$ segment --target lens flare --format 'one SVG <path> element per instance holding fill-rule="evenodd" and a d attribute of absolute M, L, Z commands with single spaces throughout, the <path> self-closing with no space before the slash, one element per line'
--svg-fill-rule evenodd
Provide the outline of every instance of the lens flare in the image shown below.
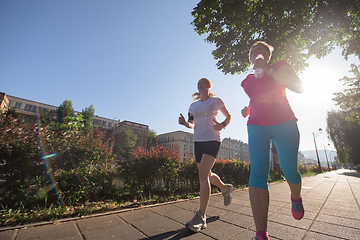
<path fill-rule="evenodd" d="M 54 191 L 57 196 L 58 200 L 62 207 L 64 207 L 65 206 L 63 198 L 60 193 L 59 188 L 56 181 L 54 181 L 55 177 L 51 167 L 50 166 L 51 162 L 47 160 L 49 159 L 48 158 L 54 157 L 58 154 L 54 153 L 46 155 L 44 150 L 42 138 L 43 138 L 42 134 L 40 133 L 41 119 L 40 120 L 39 104 L 38 104 L 36 109 L 37 113 L 36 119 L 37 125 L 37 133 L 38 135 L 40 148 L 42 157 L 41 158 L 43 161 Z M 85 188 L 77 169 L 76 165 L 69 149 L 69 147 L 67 144 L 67 150 L 69 158 L 69 162 L 70 162 L 72 169 L 74 169 L 75 175 L 78 182 L 82 190 L 84 190 L 85 194 L 90 201 L 92 201 L 92 199 Z"/>
<path fill-rule="evenodd" d="M 37 104 L 36 112 L 37 110 L 36 123 L 37 121 L 37 126 L 36 128 L 38 136 L 41 153 L 42 157 L 40 158 L 42 159 L 51 183 L 53 187 L 53 191 L 54 191 L 58 199 L 58 200 L 62 207 L 64 207 L 65 206 L 64 201 L 61 195 L 60 194 L 58 186 L 56 182 L 57 181 L 54 181 L 55 178 L 51 167 L 49 167 L 49 163 L 51 163 L 46 160 L 57 155 L 56 153 L 47 155 L 45 155 L 43 146 L 42 142 L 42 136 L 40 132 L 40 120 L 39 107 Z"/>

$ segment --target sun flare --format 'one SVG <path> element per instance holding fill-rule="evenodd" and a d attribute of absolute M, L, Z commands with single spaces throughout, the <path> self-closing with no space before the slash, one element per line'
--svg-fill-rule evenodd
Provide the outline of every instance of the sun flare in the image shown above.
<path fill-rule="evenodd" d="M 334 101 L 331 100 L 335 97 L 333 93 L 342 91 L 343 87 L 342 83 L 338 80 L 343 77 L 339 75 L 331 65 L 319 64 L 313 64 L 306 69 L 299 76 L 304 86 L 304 92 L 301 94 L 290 94 L 292 98 L 296 101 L 311 103 L 315 105 L 324 105 L 329 106 L 334 105 Z"/>

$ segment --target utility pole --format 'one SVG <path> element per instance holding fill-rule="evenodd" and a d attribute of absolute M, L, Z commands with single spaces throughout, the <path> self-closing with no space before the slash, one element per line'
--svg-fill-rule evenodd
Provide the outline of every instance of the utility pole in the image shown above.
<path fill-rule="evenodd" d="M 316 154 L 317 157 L 319 170 L 318 169 L 319 173 L 322 173 L 321 165 L 320 162 L 318 152 L 315 137 L 316 139 L 315 133 L 313 133 L 313 137 L 315 146 Z M 322 130 L 320 127 L 319 129 L 320 133 Z"/>
<path fill-rule="evenodd" d="M 324 150 L 327 162 L 328 167 L 328 171 L 330 171 L 330 167 L 327 155 L 325 146 L 324 145 Z"/>

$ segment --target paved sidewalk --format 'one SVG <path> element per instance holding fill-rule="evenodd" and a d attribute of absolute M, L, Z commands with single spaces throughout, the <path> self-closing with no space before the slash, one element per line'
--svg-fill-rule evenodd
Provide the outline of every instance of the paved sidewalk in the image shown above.
<path fill-rule="evenodd" d="M 53 239 L 79 240 L 136 239 L 251 239 L 255 235 L 252 215 L 248 195 L 248 189 L 234 191 L 232 204 L 226 208 L 223 204 L 223 199 L 221 194 L 212 195 L 207 213 L 208 227 L 199 233 L 192 233 L 184 227 L 184 223 L 193 217 L 193 211 L 198 207 L 199 199 L 180 201 L 136 209 L 115 212 L 78 219 L 71 219 L 14 228 L 0 228 L 0 240 Z M 293 219 L 291 214 L 290 193 L 286 183 L 278 183 L 270 184 L 270 205 L 268 231 L 271 239 L 324 239 L 328 240 L 337 239 L 360 239 L 360 173 L 346 170 L 340 170 L 311 177 L 303 178 L 303 188 L 302 192 L 305 211 L 304 219 L 298 221 Z"/>

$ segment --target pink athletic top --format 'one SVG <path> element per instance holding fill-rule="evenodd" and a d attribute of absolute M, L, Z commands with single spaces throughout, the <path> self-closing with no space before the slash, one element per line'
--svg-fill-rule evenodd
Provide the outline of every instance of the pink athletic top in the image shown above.
<path fill-rule="evenodd" d="M 297 120 L 292 110 L 286 97 L 285 91 L 285 87 L 270 76 L 265 75 L 261 78 L 255 78 L 254 74 L 250 74 L 242 81 L 241 85 L 250 99 L 250 115 L 247 124 L 251 124 L 263 126 L 267 126 L 279 124 L 288 121 L 293 120 Z M 282 61 L 279 61 L 271 65 L 276 70 L 281 66 Z"/>

